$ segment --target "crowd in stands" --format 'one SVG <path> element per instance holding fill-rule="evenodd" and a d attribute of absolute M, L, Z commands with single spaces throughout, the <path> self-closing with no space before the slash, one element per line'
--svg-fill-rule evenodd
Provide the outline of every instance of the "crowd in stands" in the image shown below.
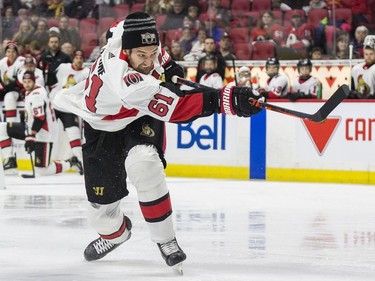
<path fill-rule="evenodd" d="M 375 32 L 375 0 L 337 0 L 333 1 L 311 0 L 294 1 L 258 0 L 93 0 L 3 0 L 1 9 L 2 41 L 12 40 L 16 42 L 22 55 L 30 54 L 36 58 L 47 46 L 48 37 L 51 32 L 59 33 L 61 44 L 68 43 L 67 52 L 71 54 L 78 49 L 83 49 L 87 61 L 94 49 L 101 45 L 101 36 L 114 21 L 122 19 L 131 12 L 144 11 L 151 14 L 156 18 L 162 44 L 177 60 L 198 60 L 203 54 L 204 37 L 213 37 L 218 50 L 227 58 L 240 60 L 265 59 L 276 56 L 280 59 L 296 59 L 310 57 L 313 49 L 321 48 L 321 59 L 348 59 L 349 53 L 342 50 L 346 41 L 354 46 L 354 58 L 363 58 L 362 46 L 364 37 Z"/>

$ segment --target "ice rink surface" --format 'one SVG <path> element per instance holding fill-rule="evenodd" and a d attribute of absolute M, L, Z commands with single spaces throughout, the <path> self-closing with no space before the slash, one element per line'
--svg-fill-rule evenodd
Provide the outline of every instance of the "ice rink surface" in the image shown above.
<path fill-rule="evenodd" d="M 329 281 L 341 280 L 356 281 L 375 280 L 375 187 L 367 185 L 350 185 L 293 183 L 167 178 L 174 209 L 173 215 L 178 240 L 188 257 L 184 264 L 184 275 L 180 276 L 165 265 L 155 244 L 150 241 L 148 231 L 140 212 L 134 187 L 130 186 L 130 194 L 121 205 L 133 222 L 132 238 L 103 259 L 95 262 L 86 262 L 83 257 L 83 250 L 97 235 L 86 221 L 86 200 L 82 177 L 76 174 L 66 174 L 55 176 L 26 179 L 16 176 L 6 178 L 6 190 L 0 190 L 0 281 L 32 280 L 51 281 L 118 281 L 122 280 L 137 281 L 172 281 L 176 280 L 207 281 Z"/>

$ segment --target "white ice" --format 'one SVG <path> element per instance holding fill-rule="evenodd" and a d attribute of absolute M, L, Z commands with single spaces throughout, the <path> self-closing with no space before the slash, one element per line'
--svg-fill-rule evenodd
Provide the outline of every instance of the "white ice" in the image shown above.
<path fill-rule="evenodd" d="M 167 178 L 174 209 L 173 215 L 178 240 L 188 257 L 184 264 L 184 276 L 179 276 L 164 263 L 155 244 L 150 241 L 148 231 L 140 212 L 134 187 L 130 186 L 130 194 L 121 205 L 133 222 L 133 234 L 131 239 L 101 260 L 94 262 L 86 262 L 83 257 L 83 249 L 98 235 L 86 222 L 86 200 L 82 177 L 75 174 L 65 174 L 57 176 L 24 179 L 20 177 L 6 177 L 6 189 L 0 191 L 0 280 L 5 281 L 68 281 L 124 280 L 135 281 L 184 281 L 330 281 L 341 280 L 356 281 L 375 280 L 375 186 L 365 185 L 316 184 L 198 179 Z"/>

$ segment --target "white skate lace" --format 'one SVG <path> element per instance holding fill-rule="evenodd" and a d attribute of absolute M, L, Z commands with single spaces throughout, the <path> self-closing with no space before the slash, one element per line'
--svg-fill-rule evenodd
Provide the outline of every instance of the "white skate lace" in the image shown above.
<path fill-rule="evenodd" d="M 101 238 L 97 241 L 97 242 L 93 244 L 94 247 L 98 254 L 105 252 L 111 249 L 114 245 L 108 241 Z"/>
<path fill-rule="evenodd" d="M 173 253 L 177 252 L 179 250 L 175 239 L 174 239 L 170 241 L 169 242 L 160 244 L 161 249 L 163 253 L 167 256 L 168 256 Z"/>

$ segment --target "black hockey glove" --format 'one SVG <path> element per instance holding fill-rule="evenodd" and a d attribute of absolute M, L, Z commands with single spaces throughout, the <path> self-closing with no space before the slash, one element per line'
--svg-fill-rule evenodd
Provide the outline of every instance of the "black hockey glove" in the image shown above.
<path fill-rule="evenodd" d="M 180 65 L 173 61 L 169 61 L 164 67 L 165 75 L 165 81 L 167 82 L 171 82 L 171 78 L 175 75 L 176 75 L 179 77 L 184 78 L 184 71 L 181 65 Z"/>
<path fill-rule="evenodd" d="M 186 93 L 185 93 L 179 89 L 179 85 L 178 84 L 174 84 L 171 82 L 163 82 L 159 84 L 161 85 L 160 86 L 167 88 L 171 91 L 173 92 L 180 97 L 185 96 Z"/>
<path fill-rule="evenodd" d="M 25 138 L 25 146 L 24 144 L 25 149 L 27 152 L 27 153 L 31 154 L 35 149 L 36 138 L 34 134 L 30 134 L 32 135 L 27 135 Z"/>
<path fill-rule="evenodd" d="M 348 98 L 351 99 L 371 99 L 374 97 L 371 95 L 365 95 L 360 93 L 356 91 L 352 91 L 352 89 L 349 93 Z"/>
<path fill-rule="evenodd" d="M 304 98 L 312 98 L 312 95 L 310 94 L 305 94 L 304 92 L 298 91 L 294 93 L 288 93 L 286 96 L 290 101 L 295 102 L 299 99 Z"/>
<path fill-rule="evenodd" d="M 259 102 L 264 102 L 265 98 L 260 95 L 257 91 L 252 89 L 249 87 L 225 87 L 219 91 L 219 112 L 228 115 L 232 114 L 241 117 L 250 117 L 250 116 L 260 112 L 263 109 L 257 106 Z"/>

